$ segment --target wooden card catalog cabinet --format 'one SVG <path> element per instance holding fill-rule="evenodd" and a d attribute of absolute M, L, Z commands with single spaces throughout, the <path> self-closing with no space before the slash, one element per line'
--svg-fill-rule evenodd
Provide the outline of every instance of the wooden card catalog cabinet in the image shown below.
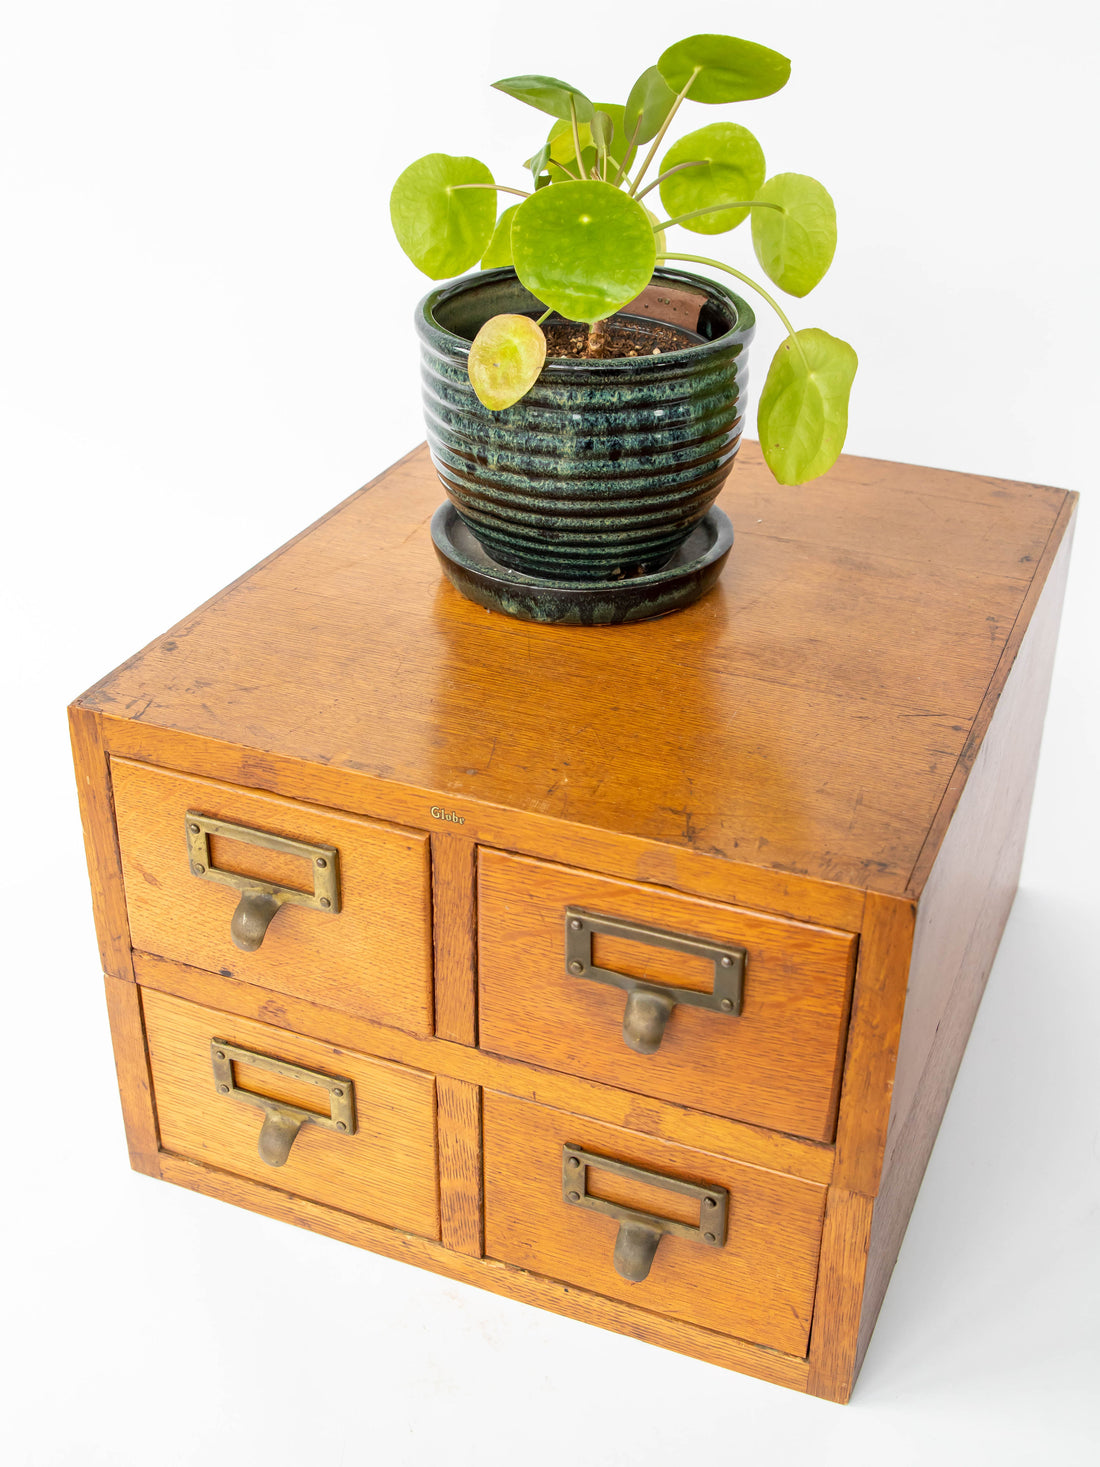
<path fill-rule="evenodd" d="M 441 492 L 425 450 L 418 450 L 76 701 L 70 713 L 96 919 L 130 1157 L 136 1169 L 548 1309 L 839 1402 L 851 1393 L 1016 888 L 1065 578 L 1075 496 L 1050 489 L 851 458 L 800 491 L 777 489 L 750 443 L 722 497 L 739 537 L 719 587 L 687 611 L 649 623 L 596 629 L 525 625 L 465 602 L 438 573 L 427 525 Z"/>

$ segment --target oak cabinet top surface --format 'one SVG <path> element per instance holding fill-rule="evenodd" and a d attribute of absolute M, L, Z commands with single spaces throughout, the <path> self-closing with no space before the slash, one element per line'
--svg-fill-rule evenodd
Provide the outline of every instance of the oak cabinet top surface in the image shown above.
<path fill-rule="evenodd" d="M 1048 488 L 851 457 L 803 489 L 776 486 L 753 444 L 746 441 L 720 500 L 737 532 L 733 552 L 716 590 L 687 610 L 654 622 L 615 628 L 557 628 L 520 623 L 467 602 L 444 580 L 431 544 L 428 521 L 444 496 L 423 446 L 91 689 L 79 702 L 102 713 L 421 789 L 456 807 L 478 802 L 642 838 L 812 879 L 898 894 L 913 892 L 989 717 L 1073 508 L 1074 495 Z"/>

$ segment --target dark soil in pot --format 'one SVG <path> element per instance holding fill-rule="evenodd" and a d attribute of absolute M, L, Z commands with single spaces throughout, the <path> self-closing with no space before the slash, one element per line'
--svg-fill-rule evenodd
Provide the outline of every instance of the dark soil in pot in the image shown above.
<path fill-rule="evenodd" d="M 732 466 L 741 433 L 747 347 L 755 328 L 752 310 L 743 300 L 713 282 L 686 272 L 660 269 L 645 292 L 602 328 L 612 346 L 625 344 L 625 356 L 553 356 L 527 397 L 496 414 L 480 405 L 466 376 L 469 344 L 484 321 L 501 312 L 541 315 L 541 307 L 510 270 L 487 271 L 432 291 L 422 302 L 416 319 L 422 343 L 422 374 L 429 443 L 440 481 L 468 528 L 498 564 L 545 580 L 610 582 L 659 570 L 707 513 Z M 570 339 L 586 329 L 551 317 L 546 327 Z"/>
<path fill-rule="evenodd" d="M 697 333 L 670 326 L 655 320 L 632 316 L 621 311 L 607 323 L 599 323 L 599 330 L 591 330 L 585 325 L 553 317 L 544 324 L 548 359 L 566 358 L 607 360 L 660 354 L 700 344 L 706 339 Z"/>

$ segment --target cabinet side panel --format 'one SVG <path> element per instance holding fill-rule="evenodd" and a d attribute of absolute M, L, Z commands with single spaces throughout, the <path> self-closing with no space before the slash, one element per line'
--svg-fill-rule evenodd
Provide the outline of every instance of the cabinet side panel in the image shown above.
<path fill-rule="evenodd" d="M 93 911 L 103 973 L 132 981 L 134 977 L 128 920 L 109 771 L 98 715 L 75 704 L 69 707 L 70 730 L 87 862 L 92 892 Z"/>
<path fill-rule="evenodd" d="M 844 1404 L 849 1398 L 858 1368 L 856 1349 L 861 1300 L 865 1278 L 873 1204 L 872 1198 L 832 1187 L 828 1196 L 822 1242 L 821 1260 L 809 1352 L 808 1393 Z"/>
<path fill-rule="evenodd" d="M 834 1184 L 871 1197 L 877 1192 L 888 1127 L 895 1067 L 906 997 L 906 976 L 910 962 L 915 914 L 912 902 L 871 892 L 867 895 L 854 989 L 837 1130 Z"/>
<path fill-rule="evenodd" d="M 129 1155 L 133 1169 L 155 1177 L 161 1177 L 158 1133 L 139 989 L 136 984 L 107 975 L 104 980 L 115 1062 Z"/>
<path fill-rule="evenodd" d="M 1067 536 L 1056 558 L 923 893 L 918 910 L 904 1024 L 899 1050 L 882 1179 L 874 1212 L 866 1288 L 860 1328 L 859 1359 L 865 1353 L 1015 894 L 1023 853 L 1071 545 Z"/>

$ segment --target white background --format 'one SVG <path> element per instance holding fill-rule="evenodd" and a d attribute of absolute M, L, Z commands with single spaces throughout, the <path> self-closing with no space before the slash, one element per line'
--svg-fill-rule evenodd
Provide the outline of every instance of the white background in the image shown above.
<path fill-rule="evenodd" d="M 1097 629 L 1098 530 L 1090 497 L 1082 511 L 1022 886 L 853 1404 L 841 1409 L 513 1304 L 129 1173 L 118 1112 L 64 726 L 66 701 L 421 439 L 412 308 L 426 286 L 389 235 L 387 193 L 399 169 L 426 150 L 474 153 L 507 181 L 540 138 L 539 117 L 488 88 L 494 78 L 534 69 L 565 76 L 600 99 L 618 99 L 665 45 L 694 30 L 736 30 L 795 58 L 787 90 L 732 113 L 761 136 L 771 171 L 809 171 L 831 187 L 842 220 L 838 258 L 825 284 L 793 314 L 853 341 L 861 356 L 848 445 L 851 451 L 1092 491 L 1097 411 L 1096 25 L 1084 4 L 787 0 L 783 6 L 442 3 L 37 1 L 5 7 L 0 53 L 3 522 L 5 674 L 3 1071 L 6 1295 L 0 1424 L 10 1463 L 148 1464 L 627 1464 L 1078 1463 L 1095 1460 L 1097 1355 Z M 761 311 L 756 381 L 778 335 Z M 747 240 L 718 241 L 744 267 Z M 695 107 L 687 127 L 731 114 Z"/>

